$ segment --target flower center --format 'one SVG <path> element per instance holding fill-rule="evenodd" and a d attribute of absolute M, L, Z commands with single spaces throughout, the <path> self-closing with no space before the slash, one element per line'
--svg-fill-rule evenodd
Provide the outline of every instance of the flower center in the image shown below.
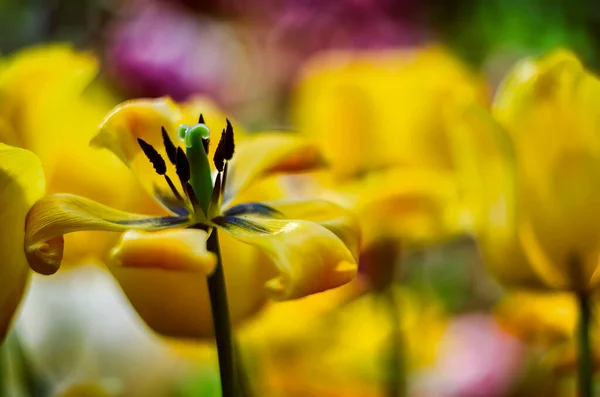
<path fill-rule="evenodd" d="M 233 127 L 228 119 L 213 157 L 213 162 L 217 170 L 217 175 L 213 185 L 210 166 L 208 158 L 210 138 L 210 131 L 201 114 L 198 123 L 191 126 L 183 124 L 178 127 L 177 136 L 185 143 L 185 151 L 174 144 L 165 128 L 161 126 L 164 147 L 169 160 L 174 166 L 184 194 L 181 194 L 167 173 L 167 165 L 160 153 L 151 145 L 138 137 L 140 147 L 155 169 L 156 173 L 164 177 L 175 198 L 182 207 L 195 213 L 199 222 L 209 220 L 220 214 L 220 210 L 225 190 L 229 162 L 232 158 L 234 153 L 234 138 Z"/>

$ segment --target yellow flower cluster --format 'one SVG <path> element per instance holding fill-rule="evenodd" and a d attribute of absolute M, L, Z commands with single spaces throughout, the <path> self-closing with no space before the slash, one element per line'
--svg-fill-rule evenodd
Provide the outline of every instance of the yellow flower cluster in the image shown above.
<path fill-rule="evenodd" d="M 238 325 L 272 300 L 298 300 L 268 308 L 241 332 L 242 346 L 289 350 L 289 340 L 318 352 L 328 347 L 324 365 L 343 368 L 378 349 L 392 333 L 393 325 L 380 326 L 390 314 L 380 313 L 379 295 L 367 292 L 395 281 L 395 266 L 406 248 L 424 247 L 461 236 L 472 236 L 479 246 L 485 266 L 506 288 L 534 290 L 510 296 L 496 309 L 500 324 L 529 340 L 562 341 L 574 334 L 576 306 L 564 296 L 540 298 L 538 292 L 566 292 L 589 297 L 600 284 L 600 209 L 595 188 L 600 186 L 600 83 L 570 51 L 559 50 L 539 58 L 522 60 L 511 69 L 491 100 L 485 82 L 441 47 L 375 52 L 334 52 L 316 57 L 307 64 L 293 94 L 291 118 L 301 133 L 267 132 L 252 134 L 226 119 L 222 111 L 206 98 L 197 97 L 178 104 L 167 98 L 133 100 L 120 104 L 97 78 L 98 60 L 63 44 L 29 49 L 1 61 L 0 75 L 0 341 L 6 335 L 25 291 L 31 269 L 48 276 L 66 265 L 92 261 L 107 266 L 137 312 L 152 329 L 163 335 L 196 339 L 214 334 L 207 280 L 221 259 L 205 244 L 212 232 L 219 234 L 232 323 Z M 390 293 L 402 302 L 398 319 L 413 368 L 434 362 L 436 346 L 449 320 L 435 302 L 424 312 L 409 291 L 392 286 Z M 295 374 L 312 379 L 319 367 L 303 367 L 302 352 L 291 352 Z M 209 190 L 200 189 L 197 149 L 202 151 Z M 360 257 L 373 285 L 354 281 Z M 372 367 L 348 369 L 372 380 Z M 320 339 L 329 327 L 338 329 L 336 340 Z M 370 337 L 354 344 L 359 327 Z M 378 276 L 387 282 L 374 280 L 378 268 L 390 268 Z M 335 312 L 335 326 L 323 319 Z M 278 366 L 278 361 L 263 357 L 266 365 Z M 206 134 L 195 142 L 192 131 Z M 278 387 L 290 387 L 275 376 Z M 331 309 L 349 303 L 342 311 Z"/>

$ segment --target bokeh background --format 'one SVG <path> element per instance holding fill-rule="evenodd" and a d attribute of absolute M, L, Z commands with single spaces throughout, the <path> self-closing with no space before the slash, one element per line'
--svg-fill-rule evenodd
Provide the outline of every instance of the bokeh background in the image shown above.
<path fill-rule="evenodd" d="M 123 0 L 0 0 L 0 71 L 24 49 L 51 43 L 67 43 L 100 59 L 100 71 L 93 84 L 115 103 L 131 98 L 169 96 L 180 101 L 202 94 L 250 132 L 276 129 L 315 133 L 331 140 L 324 150 L 333 162 L 333 175 L 298 175 L 279 181 L 291 196 L 319 196 L 358 204 L 370 189 L 372 170 L 385 169 L 394 155 L 407 165 L 419 165 L 424 172 L 445 167 L 447 159 L 435 150 L 444 100 L 456 89 L 471 88 L 482 102 L 489 102 L 507 71 L 522 57 L 541 55 L 558 48 L 570 48 L 592 73 L 600 68 L 600 6 L 593 0 L 253 0 Z M 360 214 L 372 220 L 364 226 L 369 248 L 362 252 L 358 279 L 346 286 L 292 302 L 269 303 L 235 328 L 247 381 L 256 396 L 415 396 L 428 397 L 573 396 L 575 352 L 572 336 L 577 316 L 571 297 L 508 292 L 488 271 L 474 237 L 461 231 L 468 221 L 430 197 L 447 196 L 445 176 L 422 180 L 436 186 L 409 187 L 404 200 L 382 214 L 363 203 Z M 220 396 L 216 351 L 211 340 L 178 340 L 157 335 L 140 318 L 103 264 L 90 258 L 49 277 L 34 276 L 14 329 L 2 349 L 2 386 L 9 396 Z M 396 151 L 385 149 L 390 141 L 373 142 L 372 136 L 409 135 L 391 145 L 406 145 Z M 401 190 L 404 180 L 401 174 L 374 176 Z M 343 182 L 343 189 L 332 192 L 330 178 Z M 368 145 L 380 145 L 380 152 L 367 152 Z"/>

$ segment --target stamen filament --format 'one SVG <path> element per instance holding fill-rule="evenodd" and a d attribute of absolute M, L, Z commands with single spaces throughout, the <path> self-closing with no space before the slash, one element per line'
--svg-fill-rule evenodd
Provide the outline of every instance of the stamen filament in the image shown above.
<path fill-rule="evenodd" d="M 168 175 L 164 173 L 164 177 L 171 190 L 178 200 L 182 201 L 183 202 L 184 201 L 183 198 L 174 185 L 172 181 Z"/>
<path fill-rule="evenodd" d="M 206 220 L 207 219 L 206 214 L 200 205 L 193 189 L 190 183 L 188 183 L 190 182 L 186 183 L 184 188 L 189 199 L 197 215 L 199 215 L 198 214 L 202 216 L 202 220 Z"/>
<path fill-rule="evenodd" d="M 220 198 L 219 207 L 222 203 L 223 199 L 225 195 L 225 189 L 227 180 L 228 170 L 228 161 L 225 161 L 221 186 L 220 189 Z"/>
<path fill-rule="evenodd" d="M 211 198 L 211 201 L 208 214 L 209 220 L 219 215 L 220 211 L 221 199 L 220 201 L 221 193 L 221 188 L 222 184 L 221 182 L 222 178 L 222 174 L 220 171 L 217 175 Z"/>

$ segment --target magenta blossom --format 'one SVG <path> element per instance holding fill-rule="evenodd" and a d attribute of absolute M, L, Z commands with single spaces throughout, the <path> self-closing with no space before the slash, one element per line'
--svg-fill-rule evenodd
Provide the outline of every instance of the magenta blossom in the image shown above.
<path fill-rule="evenodd" d="M 177 100 L 183 100 L 193 94 L 201 93 L 209 95 L 225 103 L 229 102 L 228 94 L 241 85 L 239 80 L 243 75 L 240 71 L 240 66 L 248 63 L 244 61 L 244 48 L 240 43 L 234 30 L 224 24 L 208 19 L 200 19 L 188 10 L 165 2 L 148 1 L 140 3 L 134 3 L 110 26 L 105 60 L 107 69 L 110 75 L 129 96 L 139 97 L 146 96 L 155 97 L 168 95 Z"/>

